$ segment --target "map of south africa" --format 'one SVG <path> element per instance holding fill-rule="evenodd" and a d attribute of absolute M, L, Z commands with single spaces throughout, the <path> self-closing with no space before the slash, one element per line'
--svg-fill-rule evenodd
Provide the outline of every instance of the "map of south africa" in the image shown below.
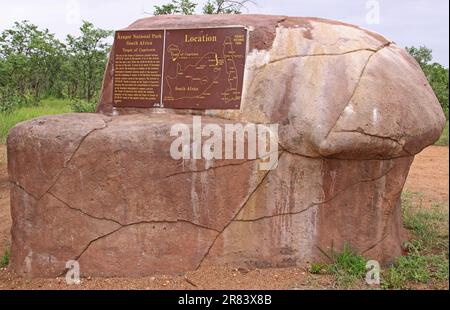
<path fill-rule="evenodd" d="M 242 78 L 239 74 L 236 62 L 244 56 L 237 54 L 232 37 L 227 36 L 221 43 L 221 50 L 206 51 L 205 53 L 194 53 L 184 50 L 177 44 L 170 44 L 167 48 L 168 61 L 175 69 L 165 75 L 165 82 L 168 90 L 164 98 L 164 102 L 173 102 L 191 100 L 198 100 L 200 102 L 211 97 L 218 97 L 224 106 L 228 107 L 235 102 L 240 100 L 241 96 L 239 86 Z"/>

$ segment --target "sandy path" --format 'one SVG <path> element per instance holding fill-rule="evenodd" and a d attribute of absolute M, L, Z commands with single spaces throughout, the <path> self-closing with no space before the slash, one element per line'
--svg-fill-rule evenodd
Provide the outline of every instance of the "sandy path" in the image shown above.
<path fill-rule="evenodd" d="M 409 174 L 405 189 L 411 192 L 415 192 L 420 193 L 423 197 L 423 201 L 426 206 L 429 206 L 437 203 L 448 206 L 449 202 L 449 147 L 438 147 L 434 146 L 428 148 L 416 157 Z"/>

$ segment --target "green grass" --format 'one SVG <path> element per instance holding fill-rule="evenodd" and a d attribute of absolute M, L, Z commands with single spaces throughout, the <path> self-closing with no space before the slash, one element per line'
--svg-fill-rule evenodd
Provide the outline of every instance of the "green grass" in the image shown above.
<path fill-rule="evenodd" d="M 335 283 L 337 287 L 347 289 L 361 286 L 367 272 L 366 267 L 367 260 L 363 257 L 354 252 L 348 244 L 346 244 L 341 252 L 339 252 L 332 250 L 330 254 L 322 252 L 332 263 L 327 265 L 328 264 L 315 263 L 311 264 L 309 271 L 312 274 L 325 274 L 332 275 Z"/>
<path fill-rule="evenodd" d="M 17 124 L 24 121 L 32 119 L 38 117 L 48 115 L 60 114 L 72 112 L 71 104 L 70 100 L 52 99 L 47 99 L 42 101 L 40 105 L 35 107 L 25 107 L 19 108 L 15 110 L 8 114 L 0 113 L 0 144 L 4 144 L 6 140 L 9 130 Z"/>
<path fill-rule="evenodd" d="M 343 251 L 338 253 L 333 253 L 332 256 L 334 262 L 328 268 L 329 272 L 334 276 L 337 286 L 343 288 L 350 288 L 365 278 L 366 272 L 366 266 L 367 260 L 363 257 L 359 255 L 352 251 L 349 245 L 345 245 Z"/>
<path fill-rule="evenodd" d="M 405 192 L 402 197 L 402 202 L 404 222 L 405 227 L 410 230 L 414 237 L 413 240 L 405 245 L 408 254 L 398 259 L 396 263 L 383 273 L 382 280 L 382 287 L 388 289 L 407 289 L 419 284 L 427 285 L 432 285 L 438 282 L 448 281 L 449 277 L 449 225 L 448 208 L 444 206 L 438 205 L 433 206 L 432 209 L 425 209 L 422 204 L 420 194 Z"/>
<path fill-rule="evenodd" d="M 9 265 L 10 257 L 10 251 L 8 250 L 6 250 L 0 261 L 0 268 L 4 268 L 8 266 Z"/>
<path fill-rule="evenodd" d="M 402 207 L 404 223 L 404 226 L 414 234 L 415 240 L 420 241 L 423 245 L 423 249 L 428 251 L 439 250 L 444 250 L 448 251 L 449 247 L 448 237 L 449 223 L 449 216 L 448 209 L 444 206 L 436 204 L 429 208 L 425 208 L 422 204 L 422 198 L 420 193 L 415 193 L 405 192 L 402 196 Z"/>
<path fill-rule="evenodd" d="M 422 203 L 423 198 L 420 193 L 405 192 L 402 196 L 402 206 L 404 225 L 413 235 L 412 240 L 404 245 L 408 254 L 400 258 L 391 266 L 382 269 L 381 280 L 381 289 L 409 289 L 422 285 L 429 288 L 444 287 L 449 279 L 449 215 L 447 206 L 435 205 L 431 208 L 425 208 Z M 324 253 L 332 262 L 329 266 L 318 263 L 312 264 L 309 270 L 310 274 L 321 274 L 325 273 L 332 276 L 337 288 L 359 288 L 364 287 L 364 279 L 366 275 L 366 259 L 352 251 L 350 246 L 346 245 L 342 252 Z"/>
<path fill-rule="evenodd" d="M 449 121 L 447 121 L 443 132 L 440 138 L 436 143 L 436 145 L 441 146 L 449 146 Z"/>
<path fill-rule="evenodd" d="M 327 270 L 328 266 L 326 264 L 318 263 L 315 263 L 311 264 L 309 271 L 312 274 L 320 274 L 325 271 Z"/>

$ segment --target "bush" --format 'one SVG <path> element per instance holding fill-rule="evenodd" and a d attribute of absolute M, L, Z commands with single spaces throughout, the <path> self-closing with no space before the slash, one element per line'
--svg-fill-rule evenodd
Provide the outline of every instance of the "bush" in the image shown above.
<path fill-rule="evenodd" d="M 19 105 L 20 101 L 9 88 L 0 88 L 0 113 L 9 113 L 12 111 Z"/>
<path fill-rule="evenodd" d="M 15 110 L 19 108 L 26 107 L 35 107 L 39 105 L 39 100 L 38 102 L 36 98 L 29 94 L 26 94 L 20 97 L 17 92 L 9 87 L 2 87 L 0 90 L 0 113 L 10 113 Z"/>
<path fill-rule="evenodd" d="M 94 113 L 96 110 L 96 106 L 98 105 L 94 102 L 90 102 L 83 100 L 79 100 L 72 103 L 71 102 L 71 107 L 74 112 L 79 113 Z"/>

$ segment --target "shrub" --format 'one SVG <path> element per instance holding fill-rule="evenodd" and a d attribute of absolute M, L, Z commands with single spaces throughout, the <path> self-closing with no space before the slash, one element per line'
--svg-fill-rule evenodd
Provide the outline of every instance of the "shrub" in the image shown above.
<path fill-rule="evenodd" d="M 9 113 L 12 111 L 19 105 L 20 101 L 9 88 L 0 88 L 0 113 Z"/>
<path fill-rule="evenodd" d="M 74 102 L 71 105 L 72 110 L 77 113 L 94 113 L 96 110 L 96 106 L 98 105 L 94 102 L 90 102 L 83 100 L 78 100 Z"/>

